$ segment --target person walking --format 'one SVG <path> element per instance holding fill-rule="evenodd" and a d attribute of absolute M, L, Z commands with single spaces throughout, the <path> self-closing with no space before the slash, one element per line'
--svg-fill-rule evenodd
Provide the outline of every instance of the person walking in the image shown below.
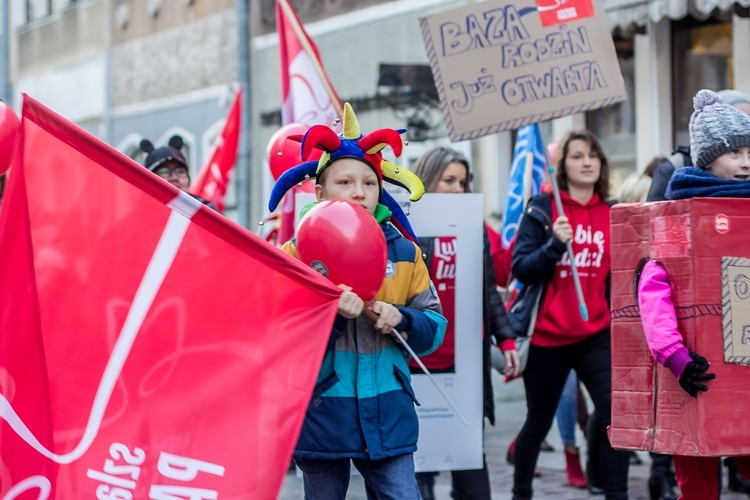
<path fill-rule="evenodd" d="M 671 177 L 665 195 L 668 200 L 685 199 L 695 197 L 750 197 L 750 185 L 746 182 L 750 177 L 750 117 L 735 106 L 724 103 L 717 93 L 703 89 L 694 96 L 694 110 L 689 123 L 689 129 L 693 166 L 681 167 Z M 644 259 L 636 269 L 635 278 L 636 293 L 646 340 L 655 360 L 671 371 L 678 380 L 681 387 L 692 397 L 699 397 L 715 383 L 726 383 L 719 380 L 713 382 L 715 375 L 708 372 L 709 364 L 699 353 L 691 351 L 686 347 L 679 327 L 673 299 L 673 289 L 665 266 L 657 260 Z M 673 456 L 682 500 L 710 500 L 719 498 L 720 485 L 717 473 L 720 463 L 720 457 Z M 732 465 L 741 478 L 750 476 L 750 456 L 733 457 Z M 722 332 L 701 332 L 703 336 Z"/>
<path fill-rule="evenodd" d="M 525 500 L 533 497 L 532 480 L 540 446 L 551 425 L 568 374 L 573 368 L 592 398 L 597 415 L 595 433 L 599 436 L 602 477 L 605 495 L 608 500 L 627 499 L 628 453 L 613 449 L 606 435 L 606 429 L 611 420 L 610 310 L 608 300 L 608 290 L 610 267 L 609 234 L 609 164 L 598 140 L 589 130 L 571 132 L 562 143 L 556 174 L 565 213 L 559 215 L 550 195 L 539 195 L 530 200 L 517 232 L 512 264 L 514 276 L 526 286 L 544 283 L 523 381 L 527 400 L 527 418 L 516 443 L 513 500 Z M 589 314 L 588 322 L 580 316 L 566 245 L 571 242 Z"/>
<path fill-rule="evenodd" d="M 343 290 L 333 328 L 294 452 L 294 459 L 302 471 L 306 500 L 344 500 L 349 486 L 351 461 L 364 477 L 368 499 L 419 500 L 413 457 L 418 437 L 418 418 L 414 407 L 416 400 L 411 384 L 408 366 L 409 355 L 392 333 L 394 329 L 403 334 L 409 346 L 420 356 L 429 354 L 441 344 L 447 326 L 418 246 L 398 231 L 392 222 L 393 213 L 383 204 L 383 181 L 389 179 L 380 150 L 389 145 L 398 156 L 402 145 L 400 133 L 393 129 L 381 129 L 363 136 L 350 103 L 345 103 L 342 124 L 343 133 L 338 135 L 327 125 L 314 125 L 303 138 L 303 152 L 308 159 L 312 148 L 324 149 L 326 153 L 317 161 L 303 163 L 278 179 L 271 194 L 268 210 L 273 211 L 284 194 L 304 177 L 316 177 L 316 201 L 345 200 L 361 206 L 379 222 L 386 240 L 389 265 L 398 270 L 386 276 L 373 301 L 367 304 L 344 283 L 337 284 Z M 281 249 L 295 258 L 299 257 L 296 240 L 290 240 Z M 361 315 L 366 308 L 377 317 L 370 319 Z M 302 217 L 312 207 L 313 203 L 302 208 Z M 421 189 L 421 182 L 415 177 L 414 189 Z M 406 182 L 407 173 L 401 173 L 398 180 Z"/>
<path fill-rule="evenodd" d="M 505 357 L 504 375 L 516 376 L 519 364 L 518 355 L 514 341 L 515 335 L 507 320 L 504 303 L 497 289 L 487 229 L 485 225 L 483 249 L 483 317 L 484 331 L 482 343 L 483 401 L 484 416 L 494 426 L 494 399 L 491 381 L 491 363 L 490 350 L 493 338 Z M 442 276 L 437 273 L 441 253 L 434 250 L 440 246 L 454 246 L 456 237 L 420 238 L 420 245 L 432 278 L 436 285 L 448 326 L 443 344 L 432 354 L 421 359 L 432 372 L 453 372 L 455 367 L 455 337 L 463 333 L 455 331 L 455 276 Z M 459 153 L 446 147 L 437 147 L 423 154 L 413 166 L 413 172 L 422 180 L 427 193 L 442 193 L 451 194 L 470 193 L 471 172 L 469 161 Z M 491 500 L 489 475 L 485 458 L 483 456 L 483 469 L 452 471 L 453 500 Z M 434 500 L 434 479 L 436 472 L 417 473 L 417 479 L 423 500 Z M 417 366 L 412 362 L 412 368 Z"/>

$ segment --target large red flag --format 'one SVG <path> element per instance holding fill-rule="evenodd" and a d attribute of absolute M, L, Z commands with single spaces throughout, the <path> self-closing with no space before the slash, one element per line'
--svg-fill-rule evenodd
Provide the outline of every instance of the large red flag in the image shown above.
<path fill-rule="evenodd" d="M 25 96 L 20 137 L 0 219 L 0 499 L 136 498 L 141 499 L 273 499 L 277 496 L 303 419 L 336 312 L 337 290 L 323 277 L 172 186 L 92 136 Z"/>
<path fill-rule="evenodd" d="M 284 125 L 291 123 L 299 123 L 309 126 L 320 124 L 333 125 L 344 106 L 324 71 L 317 45 L 306 32 L 289 0 L 276 0 L 276 17 L 279 46 L 282 92 L 282 121 Z M 276 243 L 280 245 L 292 238 L 294 231 L 295 207 L 294 198 L 299 189 L 294 187 L 285 197 L 281 205 L 280 223 Z"/>
<path fill-rule="evenodd" d="M 242 88 L 240 88 L 236 95 L 221 133 L 215 139 L 211 155 L 199 172 L 191 186 L 189 192 L 212 202 L 219 212 L 223 212 L 225 205 L 225 197 L 231 174 L 236 162 L 239 140 L 241 121 Z"/>

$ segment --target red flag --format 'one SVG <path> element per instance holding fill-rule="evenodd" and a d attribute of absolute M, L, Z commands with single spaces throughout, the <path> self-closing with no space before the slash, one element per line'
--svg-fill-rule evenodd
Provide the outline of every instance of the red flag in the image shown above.
<path fill-rule="evenodd" d="M 219 212 L 224 212 L 226 191 L 230 180 L 230 176 L 236 162 L 240 132 L 241 118 L 242 88 L 239 88 L 236 95 L 221 133 L 215 139 L 211 155 L 199 172 L 189 191 L 193 194 L 212 202 Z"/>
<path fill-rule="evenodd" d="M 324 70 L 316 44 L 307 34 L 292 5 L 288 0 L 276 0 L 276 19 L 279 44 L 282 92 L 282 124 L 299 123 L 310 126 L 317 124 L 332 125 L 338 117 L 343 105 Z M 294 233 L 295 205 L 294 198 L 299 189 L 293 187 L 282 202 L 280 221 L 276 244 L 281 245 L 293 237 Z"/>
<path fill-rule="evenodd" d="M 276 19 L 279 44 L 282 91 L 282 124 L 301 123 L 310 126 L 317 124 L 331 124 L 338 118 L 343 105 L 324 71 L 317 47 L 305 30 L 289 0 L 276 0 Z"/>
<path fill-rule="evenodd" d="M 79 128 L 25 96 L 21 129 L 0 223 L 0 498 L 68 499 L 73 498 L 276 498 L 302 422 L 336 312 L 337 291 L 326 279 L 164 181 Z"/>

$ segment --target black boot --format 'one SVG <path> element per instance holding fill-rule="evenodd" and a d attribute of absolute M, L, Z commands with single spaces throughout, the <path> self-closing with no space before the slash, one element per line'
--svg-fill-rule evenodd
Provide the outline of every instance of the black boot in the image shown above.
<path fill-rule="evenodd" d="M 737 467 L 733 458 L 729 457 L 724 459 L 724 464 L 728 470 L 728 488 L 732 491 L 743 493 L 750 493 L 750 481 L 742 476 Z"/>
<path fill-rule="evenodd" d="M 601 476 L 601 466 L 592 462 L 592 454 L 597 458 L 593 460 L 598 460 L 598 454 L 590 452 L 587 455 L 586 471 L 587 479 L 587 486 L 588 490 L 591 495 L 604 495 L 603 480 Z"/>
<path fill-rule="evenodd" d="M 596 411 L 594 411 L 589 418 L 588 423 L 588 428 L 586 433 L 587 441 L 587 454 L 586 473 L 589 493 L 593 495 L 604 495 L 604 487 L 601 466 L 601 434 L 596 432 L 598 423 Z"/>
<path fill-rule="evenodd" d="M 434 487 L 435 482 L 436 472 L 424 472 L 422 473 L 417 473 L 415 474 L 417 481 L 418 489 L 421 496 L 422 500 L 435 500 Z"/>
<path fill-rule="evenodd" d="M 649 495 L 651 500 L 677 500 L 678 496 L 673 490 L 671 478 L 671 468 L 672 460 L 671 456 L 652 453 L 652 459 L 651 474 L 648 482 L 649 490 Z"/>

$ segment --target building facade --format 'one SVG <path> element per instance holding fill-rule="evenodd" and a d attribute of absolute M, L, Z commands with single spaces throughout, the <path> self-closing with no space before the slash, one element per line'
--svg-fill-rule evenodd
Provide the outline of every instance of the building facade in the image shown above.
<path fill-rule="evenodd" d="M 273 0 L 1 0 L 10 3 L 8 23 L 10 68 L 8 82 L 17 109 L 21 92 L 28 93 L 132 157 L 139 158 L 137 145 L 143 136 L 160 145 L 176 132 L 184 137 L 193 174 L 200 168 L 224 119 L 239 81 L 248 77 L 246 134 L 249 159 L 246 206 L 238 206 L 238 183 L 231 187 L 227 215 L 238 220 L 244 210 L 251 230 L 263 215 L 272 180 L 265 161 L 267 140 L 280 127 L 280 72 Z M 603 0 L 629 100 L 605 109 L 559 119 L 546 126 L 549 140 L 559 140 L 569 129 L 590 127 L 601 139 L 614 169 L 614 182 L 644 168 L 653 156 L 668 155 L 674 146 L 685 144 L 693 94 L 701 88 L 734 88 L 750 94 L 750 0 Z M 342 99 L 352 102 L 364 131 L 380 126 L 409 127 L 409 144 L 402 162 L 406 166 L 430 146 L 449 143 L 430 78 L 418 18 L 473 2 L 469 0 L 292 0 L 309 34 L 316 41 L 328 76 Z M 507 132 L 452 146 L 471 156 L 476 172 L 474 189 L 484 193 L 486 215 L 498 214 L 503 206 L 512 151 L 513 132 Z M 237 29 L 241 8 L 248 9 L 248 30 Z M 242 62 L 249 63 L 245 76 Z"/>

